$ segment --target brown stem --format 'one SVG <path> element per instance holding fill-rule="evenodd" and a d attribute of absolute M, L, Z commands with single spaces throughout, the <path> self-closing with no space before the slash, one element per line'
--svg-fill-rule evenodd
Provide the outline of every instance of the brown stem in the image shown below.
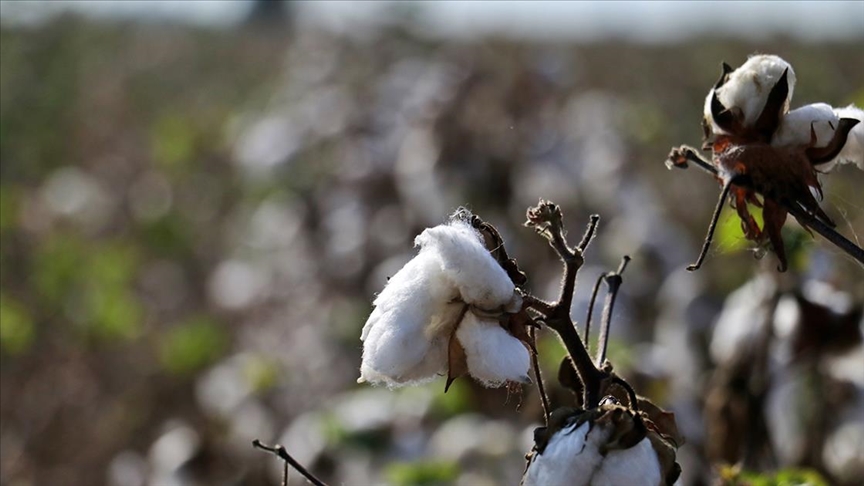
<path fill-rule="evenodd" d="M 813 216 L 796 204 L 788 204 L 784 202 L 778 202 L 791 214 L 797 219 L 819 234 L 864 266 L 864 250 L 853 242 L 849 240 L 834 229 Z M 711 162 L 699 155 L 695 148 L 684 145 L 674 149 L 666 165 L 671 167 L 688 168 L 687 162 L 695 163 L 699 168 L 716 176 L 718 172 Z M 671 160 L 674 155 L 677 161 Z"/>
<path fill-rule="evenodd" d="M 611 324 L 611 318 L 616 298 L 620 287 L 623 282 L 622 274 L 630 260 L 629 256 L 625 255 L 617 271 L 606 276 L 605 281 L 608 287 L 601 324 L 601 329 L 598 344 L 599 348 L 595 365 L 601 368 L 606 358 L 609 331 Z"/>
<path fill-rule="evenodd" d="M 315 486 L 328 486 L 309 471 L 292 457 L 283 446 L 279 445 L 273 446 L 267 446 L 257 439 L 255 439 L 252 444 L 254 448 L 260 449 L 274 454 L 284 461 L 289 464 Z"/>
<path fill-rule="evenodd" d="M 546 392 L 539 365 L 539 362 L 536 351 L 536 328 L 530 326 L 529 331 L 529 336 L 531 340 L 532 347 L 535 351 L 531 353 L 532 361 L 532 365 L 534 369 L 535 377 L 542 404 L 545 423 L 548 427 L 551 411 L 548 396 Z"/>
<path fill-rule="evenodd" d="M 588 308 L 586 319 L 584 335 L 584 342 L 587 350 L 590 352 L 590 327 L 597 296 L 598 295 L 600 286 L 607 276 L 606 274 L 601 274 L 598 278 L 592 291 L 592 293 Z"/>
<path fill-rule="evenodd" d="M 710 222 L 706 236 L 701 250 L 696 262 L 687 267 L 687 271 L 694 271 L 700 268 L 706 256 L 711 245 L 718 221 L 724 205 L 730 191 L 732 184 L 732 180 L 724 184 Z"/>

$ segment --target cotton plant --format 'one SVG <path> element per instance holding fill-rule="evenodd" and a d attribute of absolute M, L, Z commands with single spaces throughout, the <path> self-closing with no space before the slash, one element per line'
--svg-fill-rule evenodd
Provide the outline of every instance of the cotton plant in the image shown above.
<path fill-rule="evenodd" d="M 696 270 L 701 266 L 710 246 L 719 216 L 726 199 L 731 198 L 740 219 L 744 236 L 761 247 L 773 250 L 779 261 L 778 271 L 786 271 L 787 262 L 781 230 L 790 212 L 805 229 L 816 231 L 863 264 L 864 250 L 835 231 L 835 224 L 820 206 L 823 191 L 817 174 L 829 171 L 841 164 L 853 164 L 864 170 L 864 112 L 853 105 L 838 109 L 826 103 L 814 103 L 791 110 L 791 101 L 797 77 L 791 65 L 776 55 L 754 55 L 736 70 L 723 62 L 721 75 L 706 96 L 703 113 L 703 149 L 712 152 L 711 160 L 703 159 L 694 148 L 683 146 L 673 149 L 666 166 L 685 168 L 692 162 L 713 174 L 722 188 L 700 255 L 688 270 Z M 762 207 L 762 227 L 750 213 L 750 205 Z"/>
<path fill-rule="evenodd" d="M 448 373 L 448 385 L 457 377 L 466 373 L 487 387 L 495 387 L 510 383 L 529 383 L 530 360 L 527 343 L 522 341 L 506 327 L 522 308 L 522 297 L 508 274 L 485 247 L 480 233 L 470 224 L 471 214 L 461 210 L 446 223 L 426 230 L 414 240 L 419 250 L 417 255 L 391 277 L 383 290 L 374 301 L 374 308 L 362 330 L 363 353 L 359 381 L 396 387 L 424 383 Z"/>

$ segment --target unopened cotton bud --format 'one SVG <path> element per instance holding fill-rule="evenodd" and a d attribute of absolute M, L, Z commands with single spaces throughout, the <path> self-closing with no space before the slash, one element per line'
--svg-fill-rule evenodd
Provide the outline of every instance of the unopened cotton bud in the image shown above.
<path fill-rule="evenodd" d="M 486 386 L 494 387 L 499 386 L 508 381 L 529 383 L 530 356 L 525 345 L 502 328 L 496 320 L 479 318 L 473 312 L 467 312 L 456 332 L 456 336 L 465 351 L 469 374 Z"/>
<path fill-rule="evenodd" d="M 725 133 L 714 122 L 711 109 L 711 99 L 716 90 L 718 99 L 726 109 L 735 109 L 740 110 L 744 126 L 752 126 L 760 116 L 766 104 L 770 92 L 786 70 L 787 75 L 788 93 L 784 105 L 783 112 L 788 111 L 788 105 L 793 95 L 796 77 L 791 65 L 781 58 L 774 55 L 756 55 L 750 57 L 745 63 L 728 75 L 728 79 L 720 88 L 710 90 L 704 103 L 704 115 L 714 134 Z"/>

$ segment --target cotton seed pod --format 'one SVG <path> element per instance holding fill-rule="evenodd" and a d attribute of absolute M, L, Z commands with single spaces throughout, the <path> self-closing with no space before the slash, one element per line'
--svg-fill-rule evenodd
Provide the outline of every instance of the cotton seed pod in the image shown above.
<path fill-rule="evenodd" d="M 655 426 L 647 427 L 648 422 L 644 415 L 614 403 L 605 403 L 592 410 L 559 409 L 551 414 L 548 427 L 538 429 L 535 433 L 535 448 L 529 455 L 529 462 L 521 482 L 522 486 L 556 485 L 599 486 L 631 485 L 636 486 L 660 486 L 675 483 L 681 470 L 675 462 L 674 448 L 654 430 Z M 662 459 L 657 447 L 663 450 Z"/>
<path fill-rule="evenodd" d="M 791 65 L 781 58 L 774 55 L 753 55 L 743 65 L 733 71 L 724 74 L 713 89 L 709 91 L 704 104 L 704 115 L 707 125 L 714 135 L 727 133 L 715 123 L 711 108 L 712 100 L 715 92 L 719 100 L 726 109 L 738 112 L 745 127 L 751 127 L 761 115 L 771 90 L 785 72 L 788 86 L 788 93 L 782 109 L 784 113 L 788 111 L 789 103 L 793 95 L 796 77 Z"/>
<path fill-rule="evenodd" d="M 395 386 L 417 384 L 431 380 L 443 372 L 446 362 L 447 331 L 454 329 L 461 310 L 460 304 L 452 302 L 459 294 L 441 270 L 438 256 L 432 251 L 422 250 L 419 254 L 394 275 L 374 302 L 375 307 L 363 328 L 361 339 L 364 344 L 361 368 L 361 380 Z"/>
<path fill-rule="evenodd" d="M 373 303 L 375 307 L 364 326 L 361 336 L 364 345 L 360 380 L 392 387 L 424 383 L 445 374 L 452 378 L 467 372 L 486 386 L 499 386 L 508 381 L 528 382 L 529 356 L 526 347 L 499 324 L 498 320 L 521 310 L 521 297 L 508 275 L 485 247 L 480 234 L 463 219 L 454 218 L 449 223 L 425 230 L 415 241 L 421 248 L 418 254 L 392 277 Z M 459 362 L 459 371 L 454 373 L 453 362 Z"/>

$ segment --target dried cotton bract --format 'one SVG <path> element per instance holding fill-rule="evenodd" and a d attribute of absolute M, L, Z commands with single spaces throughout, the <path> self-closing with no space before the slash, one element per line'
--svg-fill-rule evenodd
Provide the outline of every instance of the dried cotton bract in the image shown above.
<path fill-rule="evenodd" d="M 422 383 L 449 372 L 453 379 L 465 370 L 486 386 L 499 386 L 509 381 L 527 382 L 530 363 L 528 349 L 499 324 L 499 320 L 521 309 L 521 298 L 509 276 L 483 245 L 481 235 L 466 221 L 454 217 L 449 223 L 425 230 L 414 242 L 420 247 L 419 253 L 392 277 L 373 303 L 375 307 L 363 328 L 361 339 L 364 345 L 360 380 L 392 387 Z M 468 369 L 454 372 L 453 368 L 456 361 Z"/>

